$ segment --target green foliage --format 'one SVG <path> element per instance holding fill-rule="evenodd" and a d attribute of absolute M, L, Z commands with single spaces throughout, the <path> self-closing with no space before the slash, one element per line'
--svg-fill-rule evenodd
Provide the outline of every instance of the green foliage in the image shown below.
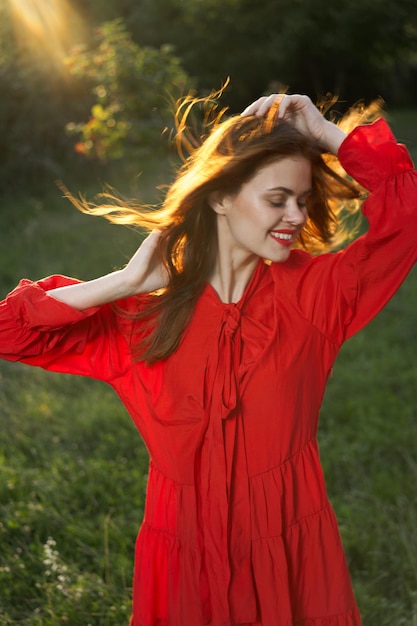
<path fill-rule="evenodd" d="M 325 0 L 273 0 L 256 3 L 246 0 L 155 0 L 141 3 L 142 12 L 131 9 L 129 16 L 129 25 L 137 41 L 155 45 L 161 42 L 173 43 L 188 72 L 198 78 L 198 88 L 205 90 L 220 86 L 227 76 L 231 76 L 231 86 L 225 95 L 234 110 L 239 110 L 252 98 L 283 84 L 316 98 L 330 92 L 351 103 L 357 99 L 383 97 L 392 105 L 412 103 L 417 97 L 415 76 L 417 71 L 416 47 L 417 39 L 417 4 L 411 0 L 340 0 L 336 3 Z"/>
<path fill-rule="evenodd" d="M 417 98 L 417 4 L 412 0 L 340 0 L 337 4 L 323 0 L 268 0 L 259 4 L 243 0 L 125 0 L 116 3 L 109 0 L 74 0 L 69 4 L 84 20 L 84 27 L 77 30 L 69 20 L 66 26 L 66 42 L 79 36 L 85 45 L 73 54 L 69 66 L 74 73 L 71 77 L 54 58 L 52 41 L 34 40 L 11 19 L 9 2 L 0 2 L 0 142 L 4 163 L 0 173 L 1 189 L 40 186 L 57 178 L 82 177 L 86 155 L 94 158 L 95 171 L 104 173 L 103 162 L 114 159 L 134 161 L 144 145 L 162 146 L 161 132 L 172 125 L 172 102 L 192 85 L 187 76 L 192 76 L 198 93 L 203 94 L 221 86 L 229 76 L 231 82 L 223 97 L 223 103 L 238 111 L 260 94 L 288 85 L 291 90 L 307 93 L 314 99 L 329 92 L 336 94 L 348 105 L 359 99 L 371 99 L 381 95 L 390 106 L 414 106 Z"/>
<path fill-rule="evenodd" d="M 3 159 L 0 174 L 0 184 L 2 192 L 11 188 L 18 188 L 29 184 L 33 187 L 37 186 L 40 180 L 52 181 L 61 176 L 69 166 L 76 168 L 77 160 L 73 155 L 71 143 L 64 133 L 65 123 L 70 119 L 77 116 L 79 109 L 80 91 L 67 81 L 58 64 L 41 46 L 36 46 L 27 37 L 17 36 L 8 7 L 8 3 L 0 3 L 0 91 L 2 95 L 0 102 L 0 145 Z"/>
<path fill-rule="evenodd" d="M 71 74 L 79 78 L 88 80 L 94 94 L 95 102 L 91 109 L 90 119 L 86 123 L 78 124 L 71 123 L 66 126 L 69 131 L 80 135 L 80 140 L 75 146 L 77 151 L 103 161 L 120 158 L 124 156 L 133 157 L 145 147 L 158 145 L 161 137 L 161 131 L 173 122 L 174 108 L 173 104 L 177 98 L 190 88 L 191 83 L 169 45 L 164 45 L 159 49 L 139 46 L 132 41 L 122 20 L 118 19 L 102 24 L 95 32 L 94 44 L 89 48 L 82 46 L 68 59 L 67 64 Z"/>

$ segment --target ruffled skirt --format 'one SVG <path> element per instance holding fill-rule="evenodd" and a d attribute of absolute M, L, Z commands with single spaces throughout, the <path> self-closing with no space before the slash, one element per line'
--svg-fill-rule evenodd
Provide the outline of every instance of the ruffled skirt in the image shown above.
<path fill-rule="evenodd" d="M 225 581 L 208 579 L 206 563 L 207 556 L 201 537 L 201 520 L 198 515 L 198 501 L 195 485 L 181 485 L 169 479 L 151 464 L 145 517 L 137 539 L 133 597 L 132 626 L 360 626 L 361 620 L 356 606 L 336 519 L 327 497 L 315 442 L 311 442 L 282 465 L 250 478 L 251 520 L 250 568 L 253 584 L 252 590 L 244 589 L 239 597 L 239 572 L 232 572 L 229 593 L 238 598 L 238 615 L 215 606 L 216 586 L 223 585 Z"/>

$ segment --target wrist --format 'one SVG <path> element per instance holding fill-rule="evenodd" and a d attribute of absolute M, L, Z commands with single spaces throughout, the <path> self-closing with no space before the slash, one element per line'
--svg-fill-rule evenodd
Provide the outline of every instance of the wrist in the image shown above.
<path fill-rule="evenodd" d="M 114 274 L 117 274 L 117 279 L 118 289 L 120 294 L 119 299 L 127 298 L 140 293 L 140 286 L 138 283 L 137 277 L 131 269 L 129 265 L 118 271 Z"/>
<path fill-rule="evenodd" d="M 337 125 L 329 121 L 326 121 L 322 137 L 320 144 L 325 150 L 335 155 L 337 155 L 340 147 L 343 142 L 347 136 L 345 132 L 340 129 Z"/>

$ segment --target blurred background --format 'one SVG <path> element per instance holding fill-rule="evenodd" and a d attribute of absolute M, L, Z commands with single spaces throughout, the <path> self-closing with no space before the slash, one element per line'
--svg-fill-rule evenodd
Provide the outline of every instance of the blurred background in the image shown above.
<path fill-rule="evenodd" d="M 308 94 L 315 102 L 330 94 L 339 98 L 335 109 L 340 113 L 358 101 L 384 98 L 386 115 L 397 136 L 417 158 L 417 1 L 407 0 L 117 0 L 0 0 L 0 288 L 3 296 L 23 277 L 34 279 L 56 272 L 87 280 L 122 266 L 140 243 L 142 234 L 77 212 L 57 185 L 57 180 L 90 199 L 107 183 L 142 202 L 158 202 L 178 160 L 170 142 L 175 99 L 191 90 L 205 96 L 231 79 L 220 101 L 236 113 L 258 96 L 281 89 Z M 147 477 L 147 452 L 130 419 L 111 389 L 96 381 L 58 375 L 0 361 L 0 626 L 128 626 L 134 545 L 143 510 Z M 329 494 L 337 514 L 364 626 L 417 626 L 417 275 L 414 270 L 391 302 L 367 328 L 344 345 L 329 383 L 322 411 L 319 441 Z"/>
<path fill-rule="evenodd" d="M 137 151 L 161 142 L 161 129 L 172 124 L 172 104 L 178 96 L 193 88 L 198 95 L 204 95 L 230 81 L 221 101 L 236 113 L 260 95 L 283 88 L 308 94 L 315 101 L 329 94 L 339 97 L 339 110 L 358 101 L 382 97 L 390 108 L 413 107 L 417 101 L 417 3 L 413 0 L 266 0 L 259 4 L 249 0 L 121 0 L 116 3 L 111 0 L 0 0 L 0 138 L 3 163 L 0 174 L 2 187 L 38 184 L 44 179 L 85 171 L 85 156 L 98 163 L 138 158 Z"/>

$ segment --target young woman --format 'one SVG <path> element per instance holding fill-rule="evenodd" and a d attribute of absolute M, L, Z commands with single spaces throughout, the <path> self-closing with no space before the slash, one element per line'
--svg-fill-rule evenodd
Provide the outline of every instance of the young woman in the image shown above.
<path fill-rule="evenodd" d="M 319 412 L 326 382 L 341 344 L 378 313 L 402 283 L 417 257 L 417 178 L 405 147 L 397 144 L 384 119 L 357 127 L 346 137 L 339 127 L 326 120 L 306 96 L 275 95 L 255 101 L 243 114 L 218 123 L 188 159 L 167 194 L 163 206 L 153 213 L 113 208 L 117 220 L 137 222 L 153 230 L 124 269 L 83 284 L 57 275 L 34 283 L 24 279 L 0 306 L 0 356 L 56 371 L 96 377 L 112 385 L 128 409 L 151 453 L 146 511 L 137 541 L 133 596 L 132 626 L 358 626 L 360 622 L 335 517 L 327 497 L 316 440 Z M 325 252 L 337 238 L 341 204 L 350 205 L 360 193 L 352 181 L 336 172 L 338 165 L 370 192 L 362 208 L 370 223 L 369 232 L 336 253 Z"/>

